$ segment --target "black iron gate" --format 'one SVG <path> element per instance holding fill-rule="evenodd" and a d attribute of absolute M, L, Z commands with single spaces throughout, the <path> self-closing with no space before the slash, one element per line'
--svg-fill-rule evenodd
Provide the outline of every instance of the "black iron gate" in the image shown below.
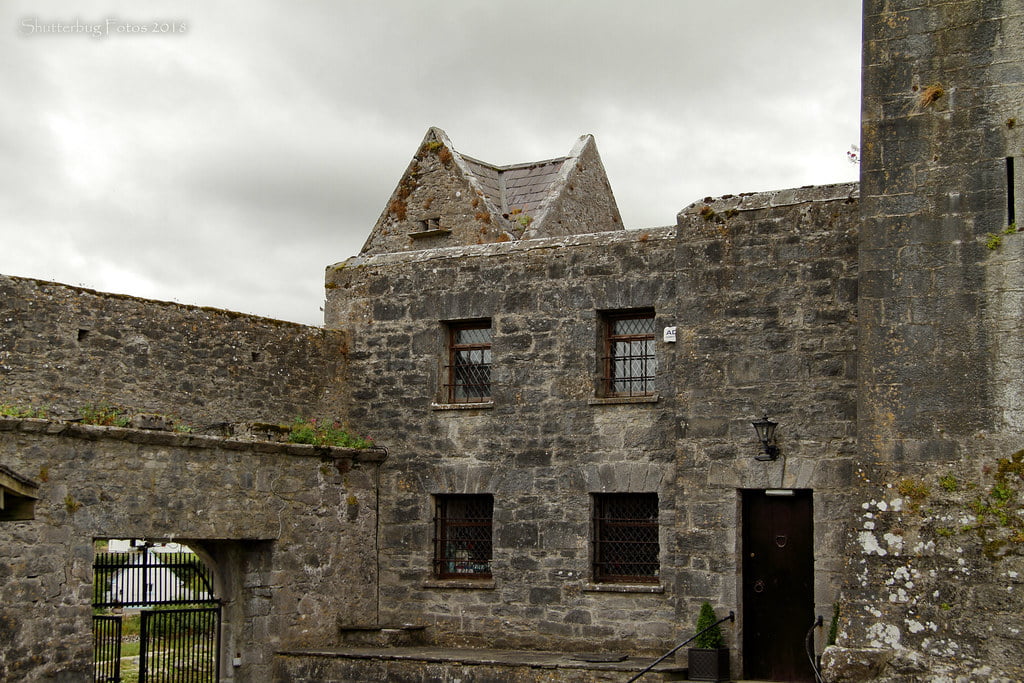
<path fill-rule="evenodd" d="M 194 553 L 153 553 L 149 544 L 142 544 L 140 551 L 124 553 L 97 553 L 94 562 L 94 587 L 93 606 L 96 613 L 93 620 L 94 642 L 94 682 L 99 683 L 118 683 L 137 669 L 139 683 L 216 683 L 219 679 L 219 650 L 221 615 L 220 601 L 214 597 L 212 573 Z M 138 628 L 138 657 L 133 651 L 134 626 L 136 609 Z M 129 618 L 133 624 L 131 637 L 122 627 Z"/>
<path fill-rule="evenodd" d="M 122 619 L 120 615 L 93 615 L 94 654 L 94 680 L 98 683 L 117 683 L 121 682 L 120 669 L 122 633 Z"/>
<path fill-rule="evenodd" d="M 220 607 L 145 611 L 141 613 L 140 634 L 139 681 L 151 681 L 163 683 L 205 683 L 218 680 L 217 669 L 219 653 L 220 609 Z"/>

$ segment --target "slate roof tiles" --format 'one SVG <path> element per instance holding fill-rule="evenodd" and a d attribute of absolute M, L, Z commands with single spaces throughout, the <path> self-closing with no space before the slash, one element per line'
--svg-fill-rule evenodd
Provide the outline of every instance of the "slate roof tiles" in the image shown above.
<path fill-rule="evenodd" d="M 486 196 L 501 213 L 508 214 L 514 209 L 519 209 L 524 213 L 535 216 L 541 213 L 547 200 L 553 195 L 556 189 L 555 181 L 569 157 L 563 157 L 543 161 L 503 166 L 496 166 L 462 155 Z"/>

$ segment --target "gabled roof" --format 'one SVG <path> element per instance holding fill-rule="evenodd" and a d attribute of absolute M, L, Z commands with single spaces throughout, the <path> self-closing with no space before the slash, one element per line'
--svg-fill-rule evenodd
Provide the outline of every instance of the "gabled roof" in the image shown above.
<path fill-rule="evenodd" d="M 544 209 L 557 188 L 556 181 L 564 166 L 571 161 L 573 157 L 564 157 L 536 162 L 503 166 L 496 166 L 462 155 L 467 166 L 492 204 L 504 215 L 517 207 L 524 213 L 533 216 L 535 220 L 540 220 Z"/>
<path fill-rule="evenodd" d="M 499 166 L 458 153 L 442 129 L 431 127 L 363 248 L 362 253 L 379 253 L 603 231 L 622 228 L 621 220 L 592 136 L 582 135 L 567 156 L 540 161 Z"/>

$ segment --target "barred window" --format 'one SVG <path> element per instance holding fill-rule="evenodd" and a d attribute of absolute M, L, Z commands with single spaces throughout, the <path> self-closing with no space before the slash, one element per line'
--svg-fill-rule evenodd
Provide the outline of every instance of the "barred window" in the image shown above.
<path fill-rule="evenodd" d="M 493 496 L 489 494 L 436 495 L 434 529 L 434 575 L 439 578 L 491 578 Z"/>
<path fill-rule="evenodd" d="M 658 581 L 660 567 L 659 560 L 658 498 L 656 493 L 613 493 L 609 494 L 594 494 L 593 507 L 593 574 L 595 582 L 634 583 L 654 583 Z"/>
<path fill-rule="evenodd" d="M 655 353 L 655 329 L 654 312 L 650 310 L 639 311 L 607 313 L 602 316 L 603 346 L 601 394 L 608 397 L 649 395 L 654 393 L 654 379 L 657 368 Z"/>
<path fill-rule="evenodd" d="M 491 400 L 491 348 L 492 330 L 490 320 L 448 324 L 448 363 L 446 375 L 445 394 L 449 403 L 464 403 L 485 402 Z"/>

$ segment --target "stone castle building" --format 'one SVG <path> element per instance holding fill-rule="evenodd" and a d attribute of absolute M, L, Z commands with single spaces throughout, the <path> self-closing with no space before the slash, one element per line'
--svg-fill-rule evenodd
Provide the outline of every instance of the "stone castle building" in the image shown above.
<path fill-rule="evenodd" d="M 825 681 L 1020 680 L 1024 621 L 1024 240 L 1015 230 L 1024 190 L 1015 159 L 1024 151 L 1024 9 L 1009 0 L 865 0 L 861 182 L 709 198 L 684 208 L 670 227 L 624 230 L 593 138 L 583 136 L 566 157 L 499 167 L 461 154 L 441 130 L 430 128 L 358 255 L 327 268 L 324 329 L 11 277 L 0 278 L 0 402 L 50 406 L 49 418 L 0 417 L 1 573 L 0 678 L 81 681 L 90 675 L 93 540 L 113 538 L 184 540 L 211 565 L 223 605 L 221 676 L 226 680 L 623 681 L 691 634 L 703 601 L 737 617 L 725 630 L 735 678 L 814 680 L 817 653 Z M 272 436 L 296 415 L 335 417 L 387 448 L 354 449 L 281 443 Z M 132 407 L 138 414 L 130 427 L 98 427 L 67 420 L 99 400 Z M 197 426 L 191 433 L 155 429 L 168 415 Z M 777 426 L 763 442 L 751 423 Z M 671 660 L 649 676 L 670 676 Z"/>

